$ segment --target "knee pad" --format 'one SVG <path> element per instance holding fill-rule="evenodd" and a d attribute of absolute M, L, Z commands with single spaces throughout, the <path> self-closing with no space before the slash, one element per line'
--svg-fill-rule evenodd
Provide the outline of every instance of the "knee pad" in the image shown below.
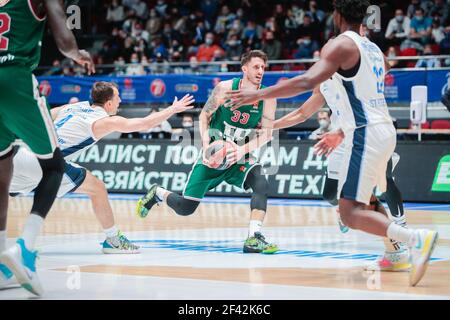
<path fill-rule="evenodd" d="M 57 148 L 54 152 L 53 157 L 50 159 L 39 159 L 39 162 L 43 171 L 43 175 L 50 172 L 59 174 L 63 175 L 65 166 L 65 161 L 63 156 L 59 148 Z"/>
<path fill-rule="evenodd" d="M 197 208 L 200 202 L 198 201 L 190 200 L 183 197 L 177 194 L 173 193 L 169 194 L 169 195 L 167 199 L 167 203 L 178 215 L 187 216 L 193 214 Z"/>
<path fill-rule="evenodd" d="M 331 205 L 336 206 L 338 203 L 337 195 L 338 181 L 333 179 L 326 178 L 326 180 L 322 196 L 324 200 L 325 200 L 331 204 Z"/>

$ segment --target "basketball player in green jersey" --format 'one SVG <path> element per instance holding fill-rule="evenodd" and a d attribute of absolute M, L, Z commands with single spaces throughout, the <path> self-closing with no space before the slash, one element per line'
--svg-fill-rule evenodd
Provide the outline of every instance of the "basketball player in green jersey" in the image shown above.
<path fill-rule="evenodd" d="M 231 185 L 246 189 L 252 189 L 250 226 L 248 237 L 244 244 L 243 251 L 247 253 L 273 253 L 279 250 L 277 246 L 266 242 L 261 230 L 267 207 L 267 194 L 269 185 L 261 167 L 251 153 L 269 142 L 272 138 L 272 134 L 276 103 L 275 99 L 262 100 L 253 105 L 244 106 L 237 112 L 231 111 L 223 106 L 224 100 L 224 93 L 228 90 L 237 90 L 241 88 L 260 89 L 267 61 L 267 56 L 263 51 L 255 50 L 244 54 L 241 60 L 243 75 L 242 79 L 236 78 L 232 80 L 224 81 L 218 83 L 204 106 L 200 116 L 200 130 L 202 141 L 203 155 L 194 166 L 190 173 L 182 196 L 168 191 L 156 185 L 152 186 L 147 195 L 140 199 L 137 206 L 137 214 L 142 218 L 146 216 L 154 204 L 164 201 L 178 214 L 185 216 L 193 214 L 206 193 L 224 181 Z M 228 160 L 232 164 L 228 169 L 222 170 L 210 168 L 204 154 L 210 143 L 220 139 L 235 142 L 237 146 L 234 151 L 228 154 Z M 259 122 L 262 128 L 257 131 Z"/>
<path fill-rule="evenodd" d="M 89 73 L 95 72 L 92 60 L 87 52 L 78 49 L 74 36 L 66 25 L 66 15 L 61 1 L 55 0 L 0 0 L 0 281 L 12 280 L 14 274 L 21 285 L 29 291 L 37 295 L 41 295 L 42 287 L 37 276 L 35 264 L 37 252 L 33 250 L 36 238 L 40 231 L 44 220 L 53 203 L 61 182 L 64 171 L 63 157 L 59 148 L 55 131 L 45 99 L 39 96 L 37 81 L 32 73 L 40 61 L 41 42 L 47 18 L 58 48 L 67 57 L 87 67 Z M 12 166 L 13 144 L 17 138 L 23 140 L 37 156 L 42 170 L 42 178 L 35 190 L 34 200 L 30 215 L 25 224 L 23 233 L 14 246 L 6 250 L 6 226 L 8 202 L 8 191 L 13 170 Z"/>

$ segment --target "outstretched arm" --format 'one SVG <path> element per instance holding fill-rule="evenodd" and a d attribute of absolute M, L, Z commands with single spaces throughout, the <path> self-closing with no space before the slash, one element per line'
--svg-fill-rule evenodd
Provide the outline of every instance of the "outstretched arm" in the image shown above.
<path fill-rule="evenodd" d="M 313 94 L 302 106 L 279 119 L 274 122 L 274 129 L 282 129 L 294 126 L 307 120 L 313 115 L 321 108 L 325 105 L 325 100 L 323 96 L 320 91 L 319 87 L 316 87 L 313 92 Z"/>
<path fill-rule="evenodd" d="M 180 100 L 175 99 L 172 105 L 162 111 L 154 113 L 142 118 L 137 118 L 129 119 L 119 116 L 115 116 L 103 118 L 94 122 L 92 126 L 92 132 L 98 140 L 112 132 L 120 132 L 124 133 L 148 130 L 162 123 L 176 113 L 185 112 L 193 107 L 192 103 L 195 101 L 192 96 L 186 95 Z"/>
<path fill-rule="evenodd" d="M 341 68 L 347 70 L 353 67 L 357 62 L 359 58 L 359 51 L 355 43 L 349 37 L 342 36 L 329 42 L 323 47 L 321 54 L 321 59 L 317 62 L 305 73 L 299 76 L 280 82 L 273 86 L 260 90 L 248 90 L 228 91 L 226 94 L 226 99 L 232 99 L 226 106 L 231 106 L 234 110 L 240 106 L 254 103 L 260 100 L 279 98 L 289 98 L 311 90 L 329 78 Z"/>
<path fill-rule="evenodd" d="M 64 10 L 62 0 L 44 0 L 46 10 L 48 17 L 49 24 L 55 39 L 56 45 L 63 55 L 73 60 L 77 63 L 86 67 L 88 72 L 88 74 L 95 73 L 95 67 L 91 57 L 87 51 L 79 49 L 73 34 L 66 25 L 67 17 Z"/>

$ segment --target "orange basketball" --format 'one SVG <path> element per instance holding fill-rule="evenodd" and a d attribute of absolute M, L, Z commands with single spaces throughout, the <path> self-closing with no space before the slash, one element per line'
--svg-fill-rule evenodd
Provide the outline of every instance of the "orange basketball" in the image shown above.
<path fill-rule="evenodd" d="M 227 154 L 233 151 L 236 146 L 233 142 L 221 140 L 216 140 L 209 145 L 205 152 L 205 156 L 209 161 L 209 167 L 219 170 L 224 170 L 230 167 L 230 163 L 227 160 Z"/>

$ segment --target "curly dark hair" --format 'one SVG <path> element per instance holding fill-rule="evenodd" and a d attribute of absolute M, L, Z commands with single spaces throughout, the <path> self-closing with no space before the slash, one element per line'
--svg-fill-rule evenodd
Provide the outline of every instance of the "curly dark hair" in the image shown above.
<path fill-rule="evenodd" d="M 347 23 L 354 24 L 362 24 L 363 20 L 367 13 L 367 9 L 370 5 L 370 0 L 334 0 L 334 7 L 336 11 L 340 13 Z"/>

